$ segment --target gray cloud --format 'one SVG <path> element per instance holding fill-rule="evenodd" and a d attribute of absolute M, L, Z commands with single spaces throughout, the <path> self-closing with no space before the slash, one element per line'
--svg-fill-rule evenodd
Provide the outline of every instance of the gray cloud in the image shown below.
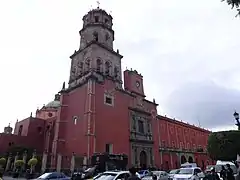
<path fill-rule="evenodd" d="M 240 110 L 240 92 L 236 90 L 232 89 L 228 89 L 220 86 L 212 82 L 208 82 L 204 81 L 206 82 L 190 83 L 180 87 L 173 92 L 169 97 L 167 103 L 166 103 L 169 110 L 169 113 L 188 122 L 196 124 L 198 120 L 202 127 L 215 128 L 221 125 L 227 125 L 225 126 L 234 125 L 235 121 L 233 115 L 232 115 L 235 109 Z"/>

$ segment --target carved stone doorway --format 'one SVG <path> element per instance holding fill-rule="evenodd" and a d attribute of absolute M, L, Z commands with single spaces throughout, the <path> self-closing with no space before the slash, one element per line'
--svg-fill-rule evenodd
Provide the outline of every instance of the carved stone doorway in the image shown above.
<path fill-rule="evenodd" d="M 143 169 L 147 169 L 147 155 L 145 151 L 141 151 L 140 154 L 140 167 Z"/>
<path fill-rule="evenodd" d="M 181 157 L 181 164 L 183 164 L 187 162 L 186 158 L 183 154 Z"/>
<path fill-rule="evenodd" d="M 193 163 L 193 160 L 192 156 L 189 156 L 188 161 L 189 163 Z"/>

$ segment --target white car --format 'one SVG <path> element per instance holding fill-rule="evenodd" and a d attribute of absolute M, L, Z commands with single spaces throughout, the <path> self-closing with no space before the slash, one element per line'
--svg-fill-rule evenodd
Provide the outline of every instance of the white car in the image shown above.
<path fill-rule="evenodd" d="M 181 168 L 179 172 L 177 173 L 179 174 L 175 174 L 173 180 L 202 180 L 200 179 L 204 178 L 204 174 L 200 168 L 198 167 L 193 167 L 191 168 Z"/>
<path fill-rule="evenodd" d="M 152 180 L 152 175 L 156 175 L 157 176 L 157 180 L 168 180 L 168 173 L 164 171 L 152 171 L 151 174 L 148 175 L 142 178 L 142 180 Z"/>
<path fill-rule="evenodd" d="M 130 172 L 128 171 L 107 171 L 105 172 L 104 172 L 94 177 L 93 180 L 119 180 L 126 179 L 130 176 Z M 140 174 L 138 173 L 136 173 L 139 178 L 140 178 Z"/>

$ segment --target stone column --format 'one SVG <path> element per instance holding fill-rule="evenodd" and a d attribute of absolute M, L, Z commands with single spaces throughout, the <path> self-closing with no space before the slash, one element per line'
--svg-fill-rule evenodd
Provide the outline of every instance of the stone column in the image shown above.
<path fill-rule="evenodd" d="M 83 165 L 86 170 L 88 164 L 91 164 L 87 161 L 89 161 L 87 158 L 87 156 L 84 156 L 83 159 Z"/>
<path fill-rule="evenodd" d="M 42 159 L 42 163 L 41 172 L 44 173 L 46 169 L 47 157 L 48 156 L 47 152 L 44 152 L 43 155 Z"/>
<path fill-rule="evenodd" d="M 18 156 L 18 151 L 15 156 L 14 163 L 14 169 L 13 169 L 15 172 L 16 168 L 15 163 L 18 159 L 19 155 Z"/>
<path fill-rule="evenodd" d="M 73 174 L 75 167 L 75 156 L 74 152 L 72 153 L 71 162 L 70 169 Z"/>
<path fill-rule="evenodd" d="M 10 167 L 11 163 L 12 156 L 11 152 L 8 157 L 6 166 L 5 171 L 8 171 Z"/>
<path fill-rule="evenodd" d="M 173 169 L 173 163 L 172 152 L 170 152 L 170 164 L 171 162 L 170 168 Z"/>
<path fill-rule="evenodd" d="M 23 170 L 25 170 L 27 162 L 27 151 L 25 151 L 23 155 L 23 159 L 24 165 L 23 166 Z"/>
<path fill-rule="evenodd" d="M 61 168 L 62 156 L 61 154 L 58 154 L 57 161 L 57 172 L 61 172 Z"/>

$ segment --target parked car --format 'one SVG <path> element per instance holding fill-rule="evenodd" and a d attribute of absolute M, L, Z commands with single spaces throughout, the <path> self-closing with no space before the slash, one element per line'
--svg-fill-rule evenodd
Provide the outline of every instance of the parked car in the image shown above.
<path fill-rule="evenodd" d="M 168 174 L 168 178 L 169 180 L 173 180 L 174 175 L 177 174 L 179 174 L 177 173 L 181 170 L 179 169 L 175 169 L 171 170 Z"/>
<path fill-rule="evenodd" d="M 130 172 L 128 171 L 107 171 L 105 172 L 104 172 L 94 177 L 93 180 L 104 180 L 102 179 L 107 180 L 120 180 L 124 179 L 127 180 L 130 175 Z M 140 174 L 138 173 L 137 174 L 137 175 L 140 179 Z"/>
<path fill-rule="evenodd" d="M 209 173 L 214 166 L 215 168 L 215 165 L 207 165 L 205 171 L 205 173 Z"/>
<path fill-rule="evenodd" d="M 157 176 L 157 180 L 168 180 L 168 173 L 164 171 L 151 171 L 151 173 L 150 173 L 141 179 L 144 180 L 152 180 L 152 175 L 156 175 Z"/>
<path fill-rule="evenodd" d="M 190 168 L 181 168 L 179 172 L 176 174 L 174 176 L 173 180 L 191 179 L 192 180 L 200 180 L 204 178 L 205 176 L 201 169 L 202 168 L 197 167 L 194 167 Z"/>
<path fill-rule="evenodd" d="M 62 173 L 56 172 L 48 172 L 50 173 L 45 173 L 41 175 L 41 176 L 37 178 L 37 179 L 41 180 L 39 179 L 44 180 L 52 180 L 56 179 L 61 180 L 70 180 L 71 178 Z"/>

